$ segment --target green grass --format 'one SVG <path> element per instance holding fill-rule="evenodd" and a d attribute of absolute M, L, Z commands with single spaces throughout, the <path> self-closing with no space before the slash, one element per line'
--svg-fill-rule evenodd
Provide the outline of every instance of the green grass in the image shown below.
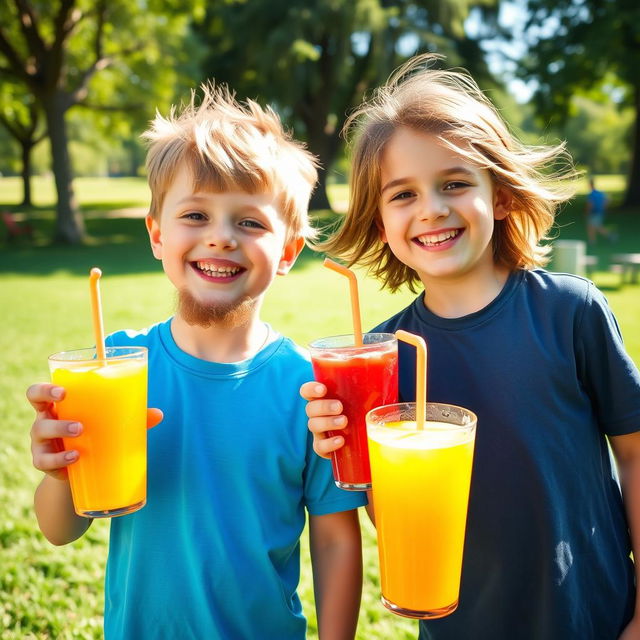
<path fill-rule="evenodd" d="M 0 307 L 3 311 L 0 338 L 0 415 L 4 416 L 0 448 L 0 632 L 2 639 L 96 639 L 102 636 L 103 579 L 109 523 L 96 521 L 85 537 L 66 547 L 54 548 L 39 534 L 32 508 L 32 495 L 41 475 L 30 465 L 29 428 L 34 416 L 23 395 L 28 384 L 48 378 L 45 356 L 57 350 L 92 345 L 88 295 L 88 270 L 96 264 L 103 268 L 102 294 L 107 332 L 122 328 L 140 328 L 171 315 L 174 295 L 157 262 L 151 257 L 142 220 L 129 218 L 106 219 L 96 214 L 86 221 L 92 241 L 90 246 L 67 248 L 47 245 L 47 231 L 51 229 L 51 197 L 38 182 L 35 212 L 28 212 L 36 221 L 38 232 L 36 248 L 26 243 L 0 247 Z M 278 329 L 303 345 L 318 336 L 350 331 L 350 314 L 347 293 L 336 295 L 342 285 L 338 276 L 322 268 L 319 258 L 306 250 L 290 275 L 276 280 L 266 299 L 263 316 Z M 363 520 L 365 568 L 365 580 L 358 632 L 359 640 L 415 639 L 417 624 L 388 613 L 378 601 L 379 590 L 375 536 L 366 516 Z M 636 363 L 640 363 L 639 285 L 619 287 L 616 276 L 605 271 L 611 247 L 605 243 L 592 249 L 600 259 L 600 270 L 593 275 L 595 282 L 604 289 L 619 320 L 628 349 Z M 78 180 L 77 192 L 84 210 L 97 212 L 128 207 L 145 207 L 147 195 L 142 180 L 113 180 Z M 361 275 L 362 314 L 365 328 L 373 325 L 405 306 L 414 296 L 406 291 L 394 296 L 380 292 L 377 284 Z M 616 251 L 640 250 L 640 212 L 612 211 L 610 221 L 623 233 Z M 559 216 L 561 238 L 584 238 L 583 194 Z M 312 592 L 307 545 L 304 539 L 301 594 L 311 627 L 309 638 L 316 638 Z M 0 207 L 14 207 L 20 196 L 13 179 L 0 179 Z M 620 197 L 620 181 L 612 177 L 611 188 L 615 199 Z"/>

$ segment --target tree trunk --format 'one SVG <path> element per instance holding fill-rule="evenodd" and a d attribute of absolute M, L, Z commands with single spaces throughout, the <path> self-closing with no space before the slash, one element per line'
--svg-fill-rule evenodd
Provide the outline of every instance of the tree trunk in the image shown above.
<path fill-rule="evenodd" d="M 72 182 L 73 178 L 68 146 L 68 140 L 65 117 L 66 109 L 64 103 L 64 95 L 56 90 L 52 95 L 47 97 L 43 102 L 51 148 L 52 158 L 52 168 L 54 175 L 57 194 L 57 210 L 54 240 L 65 244 L 79 244 L 83 242 L 85 235 L 84 222 L 77 205 L 73 191 Z"/>
<path fill-rule="evenodd" d="M 312 194 L 309 206 L 310 210 L 331 209 L 331 205 L 329 201 L 326 187 L 327 171 L 324 167 L 326 166 L 323 160 L 322 166 L 318 168 L 318 182 Z"/>
<path fill-rule="evenodd" d="M 28 141 L 22 141 L 21 145 L 22 159 L 22 165 L 21 174 L 23 185 L 23 198 L 21 206 L 28 207 L 32 207 L 31 175 L 32 174 L 31 167 L 31 153 L 33 145 Z"/>
<path fill-rule="evenodd" d="M 640 206 L 640 84 L 636 84 L 634 93 L 635 105 L 635 122 L 633 126 L 633 136 L 631 156 L 631 163 L 626 191 L 623 203 L 623 207 L 636 207 Z"/>
<path fill-rule="evenodd" d="M 318 182 L 311 199 L 310 205 L 310 209 L 331 209 L 326 187 L 327 177 L 327 173 L 334 161 L 339 147 L 339 136 L 337 132 L 327 132 L 321 124 L 325 121 L 320 114 L 315 119 L 312 114 L 311 118 L 305 118 L 306 122 L 307 140 L 309 150 L 316 155 L 319 161 L 320 165 L 318 169 Z"/>

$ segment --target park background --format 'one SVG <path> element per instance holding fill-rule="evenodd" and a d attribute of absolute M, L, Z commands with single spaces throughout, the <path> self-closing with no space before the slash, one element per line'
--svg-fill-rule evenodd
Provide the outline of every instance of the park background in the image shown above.
<path fill-rule="evenodd" d="M 566 140 L 579 168 L 594 176 L 610 200 L 607 222 L 619 235 L 616 244 L 601 240 L 587 251 L 598 259 L 590 276 L 605 293 L 619 320 L 626 347 L 640 365 L 640 286 L 624 283 L 610 267 L 613 253 L 640 251 L 640 126 L 640 8 L 634 0 L 411 1 L 359 0 L 134 0 L 7 0 L 0 5 L 0 209 L 10 211 L 24 233 L 14 236 L 0 226 L 0 415 L 4 420 L 0 445 L 0 638 L 101 638 L 104 570 L 109 523 L 96 521 L 82 539 L 64 548 L 53 548 L 37 530 L 31 499 L 40 474 L 31 467 L 28 430 L 34 416 L 23 395 L 28 384 L 48 377 L 46 358 L 52 351 L 92 345 L 88 295 L 88 270 L 96 264 L 104 270 L 102 288 L 106 331 L 144 327 L 172 314 L 174 292 L 149 250 L 142 219 L 150 198 L 144 176 L 144 149 L 138 137 L 156 111 L 189 99 L 191 89 L 208 78 L 228 83 L 239 95 L 274 105 L 296 137 L 304 139 L 326 168 L 311 205 L 316 224 L 339 220 L 348 199 L 348 151 L 338 133 L 349 111 L 410 54 L 431 51 L 446 55 L 446 66 L 467 67 L 521 137 L 533 145 Z M 321 266 L 321 257 L 306 248 L 291 274 L 277 280 L 264 305 L 264 319 L 303 345 L 319 336 L 349 331 L 350 315 L 345 286 Z M 380 604 L 375 535 L 369 522 L 363 517 L 365 580 L 358 634 L 359 640 L 415 639 L 418 625 L 388 613 Z M 360 272 L 364 326 L 372 326 L 405 306 L 414 296 L 406 290 L 391 296 Z M 559 213 L 554 238 L 586 240 L 584 207 L 587 185 L 585 177 L 577 183 L 577 196 Z M 303 558 L 300 593 L 309 621 L 309 638 L 317 638 L 306 538 L 302 538 Z"/>

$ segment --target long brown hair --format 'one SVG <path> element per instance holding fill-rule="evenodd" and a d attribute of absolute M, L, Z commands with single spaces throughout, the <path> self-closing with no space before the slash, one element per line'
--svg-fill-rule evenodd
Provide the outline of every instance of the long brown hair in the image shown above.
<path fill-rule="evenodd" d="M 478 166 L 489 171 L 495 186 L 500 186 L 511 195 L 510 213 L 505 219 L 496 221 L 492 242 L 494 261 L 510 269 L 546 265 L 549 248 L 541 245 L 552 226 L 557 207 L 573 194 L 572 182 L 576 175 L 564 143 L 554 146 L 530 146 L 519 141 L 472 78 L 461 70 L 439 70 L 431 67 L 442 56 L 427 54 L 410 60 L 393 74 L 387 84 L 380 88 L 349 117 L 344 129 L 345 137 L 355 137 L 351 159 L 349 208 L 341 224 L 329 239 L 315 244 L 314 248 L 345 260 L 349 265 L 360 264 L 393 292 L 406 283 L 414 291 L 419 280 L 417 274 L 394 256 L 388 245 L 381 241 L 379 227 L 380 165 L 385 146 L 396 130 L 401 127 L 434 134 L 445 144 Z"/>

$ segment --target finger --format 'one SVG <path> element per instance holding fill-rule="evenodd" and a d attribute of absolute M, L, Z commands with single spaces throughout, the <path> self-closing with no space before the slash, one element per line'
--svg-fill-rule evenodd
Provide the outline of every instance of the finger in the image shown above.
<path fill-rule="evenodd" d="M 313 448 L 317 455 L 326 458 L 330 458 L 332 453 L 340 448 L 344 445 L 344 439 L 340 436 L 334 436 L 334 437 L 322 439 L 314 438 Z"/>
<path fill-rule="evenodd" d="M 162 421 L 163 417 L 163 413 L 160 409 L 156 408 L 147 408 L 147 429 L 151 429 Z"/>
<path fill-rule="evenodd" d="M 342 404 L 340 401 L 333 399 L 328 399 L 326 400 L 313 400 L 307 403 L 306 408 L 306 413 L 309 418 L 325 416 L 336 416 L 341 414 L 343 410 Z"/>
<path fill-rule="evenodd" d="M 326 386 L 320 383 L 314 381 L 310 381 L 302 385 L 300 389 L 300 395 L 305 399 L 309 401 L 319 398 L 324 397 L 327 391 Z"/>
<path fill-rule="evenodd" d="M 322 416 L 323 417 L 311 418 L 308 421 L 308 428 L 315 435 L 322 435 L 329 431 L 344 429 L 347 424 L 347 420 L 345 416 L 330 417 Z"/>
<path fill-rule="evenodd" d="M 31 431 L 31 436 L 34 441 L 38 442 L 42 442 L 58 438 L 67 437 L 75 437 L 82 433 L 82 424 L 75 421 L 71 421 L 57 420 L 45 418 L 41 418 L 34 421 Z"/>
<path fill-rule="evenodd" d="M 64 398 L 65 391 L 62 387 L 48 383 L 38 383 L 28 387 L 26 394 L 28 400 L 36 411 L 47 411 L 53 403 L 59 401 Z"/>
<path fill-rule="evenodd" d="M 77 461 L 79 457 L 79 453 L 75 450 L 71 450 L 59 452 L 48 452 L 44 450 L 40 450 L 33 453 L 33 466 L 37 469 L 46 473 L 50 473 L 64 469 L 69 465 Z"/>

